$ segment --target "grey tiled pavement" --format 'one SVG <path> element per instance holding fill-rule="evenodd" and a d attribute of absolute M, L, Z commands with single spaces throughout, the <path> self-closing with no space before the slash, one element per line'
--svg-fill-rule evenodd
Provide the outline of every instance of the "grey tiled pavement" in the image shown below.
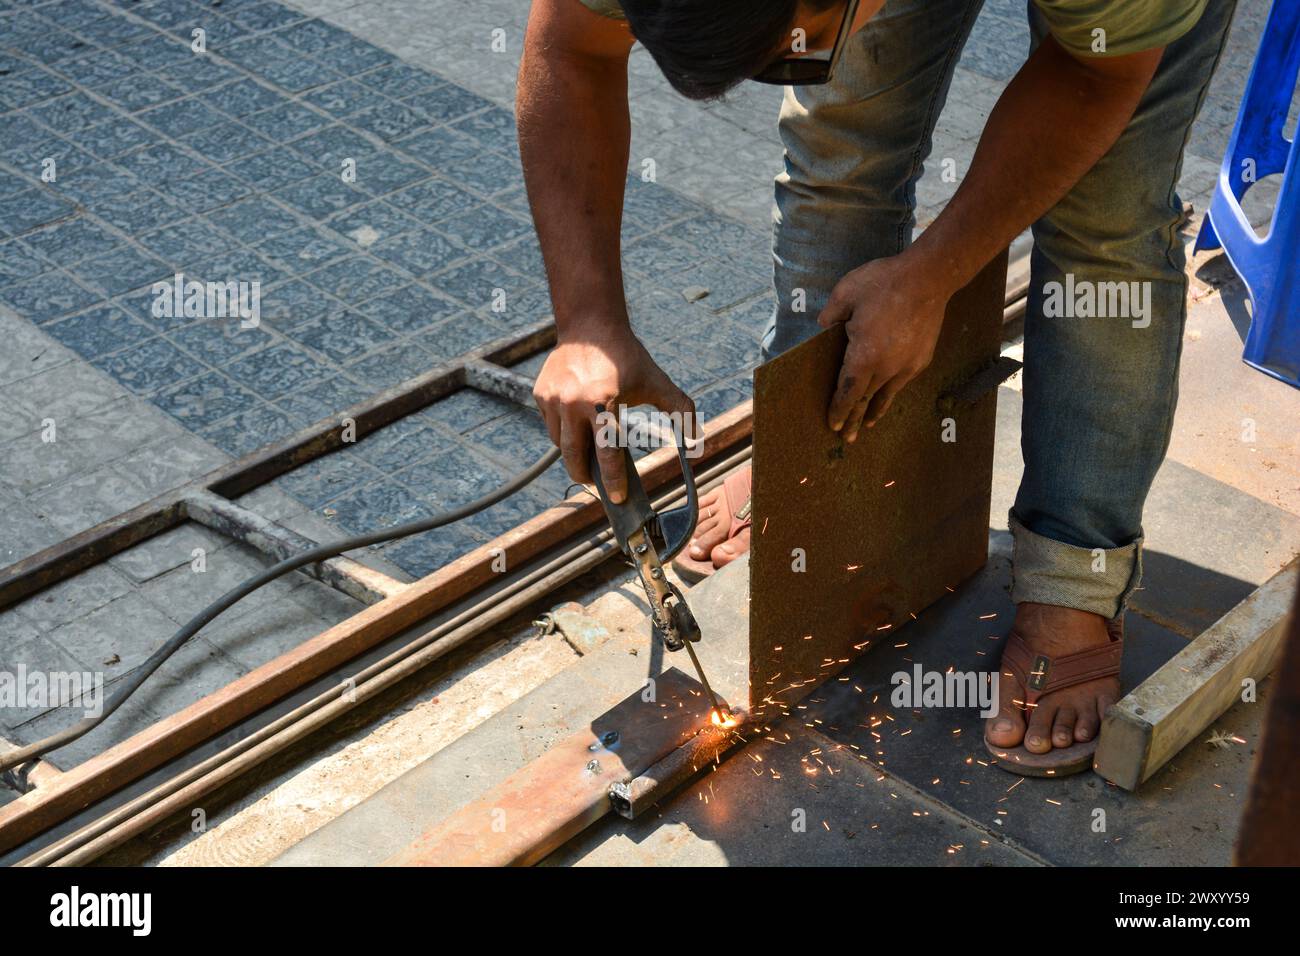
<path fill-rule="evenodd" d="M 0 402 L 0 567 L 473 348 L 544 318 L 549 307 L 518 168 L 511 105 L 527 4 L 516 0 L 315 0 L 286 4 L 249 0 L 0 0 Z M 709 416 L 745 398 L 767 303 L 770 177 L 781 165 L 774 120 L 780 91 L 751 84 L 721 104 L 689 104 L 674 96 L 642 50 L 630 63 L 634 132 L 624 237 L 628 293 L 634 324 L 667 369 Z M 477 494 L 532 460 L 548 445 L 536 416 L 490 396 L 464 391 L 354 446 L 298 470 L 245 501 L 307 535 L 322 538 L 413 519 Z M 187 524 L 0 615 L 1 664 L 74 662 L 118 680 L 221 584 L 228 585 L 264 564 L 248 550 Z M 118 734 L 177 707 L 357 609 L 351 601 L 294 576 L 215 625 L 192 651 L 207 669 L 122 715 Z M 1024 55 L 1023 2 L 989 0 L 960 63 L 931 155 L 966 166 L 990 107 Z M 1209 105 L 1193 134 L 1184 176 L 1184 197 L 1203 207 L 1268 5 L 1245 0 Z M 367 559 L 397 574 L 421 575 L 561 497 L 567 483 L 557 468 L 527 493 L 453 528 L 388 546 Z M 180 271 L 190 279 L 261 281 L 261 326 L 154 315 L 150 285 Z M 918 222 L 933 218 L 953 188 L 927 175 L 918 190 Z M 64 715 L 25 716 L 0 732 L 21 741 L 40 736 Z M 688 285 L 710 288 L 709 298 L 689 306 L 679 293 Z M 196 547 L 206 553 L 209 571 L 195 576 L 187 566 Z M 657 184 L 636 177 L 645 157 L 656 160 Z M 205 30 L 206 54 L 189 47 L 195 27 Z M 355 182 L 339 176 L 345 159 L 356 161 Z M 490 49 L 494 29 L 505 30 L 504 52 Z M 506 291 L 504 312 L 490 307 L 497 289 Z M 67 766 L 90 749 L 62 755 Z"/>

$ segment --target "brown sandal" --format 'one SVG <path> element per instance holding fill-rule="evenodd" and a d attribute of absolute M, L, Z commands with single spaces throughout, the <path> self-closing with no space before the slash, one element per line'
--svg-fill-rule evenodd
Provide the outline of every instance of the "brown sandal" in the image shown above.
<path fill-rule="evenodd" d="M 752 523 L 750 494 L 752 486 L 752 471 L 748 466 L 727 476 L 722 487 L 722 504 L 732 516 L 726 539 L 731 540 Z M 698 560 L 689 556 L 689 547 L 672 560 L 672 566 L 680 578 L 687 583 L 695 583 L 712 574 L 717 570 L 710 557 Z"/>
<path fill-rule="evenodd" d="M 1040 698 L 1055 691 L 1089 681 L 1119 674 L 1123 647 L 1123 630 L 1122 619 L 1106 623 L 1111 640 L 1108 644 L 1054 658 L 1034 653 L 1016 631 L 1010 632 L 999 670 L 1014 677 L 1026 691 L 1026 710 L 1036 704 Z M 1006 771 L 1024 776 L 1046 777 L 1071 775 L 1091 768 L 1098 741 L 1098 734 L 1090 740 L 1040 754 L 1028 751 L 1023 745 L 1009 748 L 998 747 L 990 742 L 986 733 L 984 739 L 985 747 L 997 760 L 997 766 Z"/>

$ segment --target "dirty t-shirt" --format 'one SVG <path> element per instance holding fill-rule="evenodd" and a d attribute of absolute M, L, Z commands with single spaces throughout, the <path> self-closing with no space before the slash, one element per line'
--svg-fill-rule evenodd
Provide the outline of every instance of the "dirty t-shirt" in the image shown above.
<path fill-rule="evenodd" d="M 580 0 L 583 5 L 594 12 L 604 16 L 619 19 L 625 19 L 620 5 L 619 0 Z"/>
<path fill-rule="evenodd" d="M 1119 56 L 1168 45 L 1192 28 L 1202 15 L 1208 0 L 1031 0 L 1047 23 L 1054 37 L 1068 52 L 1080 56 Z M 589 9 L 604 16 L 624 19 L 619 0 L 579 0 Z"/>

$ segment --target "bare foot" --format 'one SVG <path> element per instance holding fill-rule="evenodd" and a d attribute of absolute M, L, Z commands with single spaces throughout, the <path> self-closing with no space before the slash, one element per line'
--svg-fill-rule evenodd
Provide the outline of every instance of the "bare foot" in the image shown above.
<path fill-rule="evenodd" d="M 696 531 L 688 547 L 688 554 L 693 560 L 701 561 L 709 559 L 717 569 L 735 560 L 747 551 L 750 545 L 751 529 L 748 525 L 731 538 L 727 537 L 734 517 L 728 506 L 728 500 L 721 485 L 701 497 Z"/>
<path fill-rule="evenodd" d="M 1026 689 L 1004 669 L 1000 679 L 1000 709 L 998 715 L 989 719 L 986 728 L 987 738 L 994 746 L 1012 748 L 1023 744 L 1031 753 L 1046 754 L 1054 748 L 1064 748 L 1095 738 L 1107 707 L 1119 698 L 1119 677 L 1105 677 L 1057 690 L 1040 698 L 1035 706 L 1026 707 Z M 1033 652 L 1055 657 L 1106 644 L 1110 641 L 1105 619 L 1096 614 L 1052 605 L 1023 603 L 1018 606 L 1013 626 Z"/>

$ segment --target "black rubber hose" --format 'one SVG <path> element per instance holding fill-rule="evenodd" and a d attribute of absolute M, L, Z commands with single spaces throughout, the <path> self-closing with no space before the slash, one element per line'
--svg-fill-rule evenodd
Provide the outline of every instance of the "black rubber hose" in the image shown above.
<path fill-rule="evenodd" d="M 99 715 L 85 718 L 68 728 L 44 739 L 0 755 L 0 772 L 6 771 L 72 742 L 92 730 L 115 711 L 162 663 L 203 627 L 232 605 L 283 574 L 355 549 L 428 531 L 462 519 L 485 509 L 516 493 L 546 471 L 560 456 L 560 449 L 550 449 L 530 467 L 494 491 L 460 507 L 426 519 L 321 545 L 285 559 L 238 585 L 204 608 L 122 682 L 121 686 L 104 705 Z"/>

